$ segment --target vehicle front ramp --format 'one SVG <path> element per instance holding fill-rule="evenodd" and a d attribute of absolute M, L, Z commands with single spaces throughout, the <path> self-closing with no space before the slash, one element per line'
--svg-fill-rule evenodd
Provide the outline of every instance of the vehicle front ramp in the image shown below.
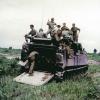
<path fill-rule="evenodd" d="M 47 83 L 52 79 L 53 79 L 54 75 L 54 74 L 49 73 L 45 72 L 34 71 L 33 75 L 30 76 L 27 72 L 26 74 L 25 72 L 13 79 L 15 81 L 21 83 L 32 85 L 34 86 L 38 86 L 43 85 Z"/>

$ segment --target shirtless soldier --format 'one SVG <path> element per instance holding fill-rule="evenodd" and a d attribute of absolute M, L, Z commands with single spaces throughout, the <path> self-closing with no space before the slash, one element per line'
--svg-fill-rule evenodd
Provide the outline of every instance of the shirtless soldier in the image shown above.
<path fill-rule="evenodd" d="M 51 18 L 51 21 L 48 20 L 47 24 L 48 26 L 48 30 L 47 34 L 50 34 L 52 38 L 53 32 L 55 28 L 56 22 L 55 24 L 54 18 Z"/>
<path fill-rule="evenodd" d="M 73 38 L 74 42 L 78 42 L 78 35 L 77 31 L 81 32 L 80 31 L 80 29 L 76 27 L 75 28 L 75 23 L 73 23 L 72 26 L 71 30 L 73 33 Z"/>
<path fill-rule="evenodd" d="M 25 68 L 29 70 L 28 71 L 29 75 L 33 75 L 34 73 L 34 69 L 35 65 L 36 57 L 38 54 L 38 52 L 34 51 L 30 53 L 27 60 L 25 61 L 26 63 Z"/>
<path fill-rule="evenodd" d="M 34 29 L 34 25 L 30 25 L 30 27 L 31 31 L 27 34 L 25 35 L 25 39 L 27 43 L 28 41 L 28 37 L 30 39 L 30 43 L 32 41 L 32 37 L 36 36 L 37 35 L 37 31 Z"/>

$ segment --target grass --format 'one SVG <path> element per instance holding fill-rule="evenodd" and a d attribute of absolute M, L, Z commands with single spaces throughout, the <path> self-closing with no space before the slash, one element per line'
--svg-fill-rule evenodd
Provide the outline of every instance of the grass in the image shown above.
<path fill-rule="evenodd" d="M 4 77 L 6 76 L 2 77 L 3 86 L 2 85 L 3 89 L 2 88 L 3 93 L 2 98 L 6 98 L 10 100 L 10 99 L 19 100 L 85 100 L 83 99 L 88 98 L 95 100 L 93 99 L 97 98 L 97 91 L 92 83 L 90 78 L 86 78 L 77 80 L 71 79 L 72 80 L 67 80 L 61 83 L 57 83 L 53 82 L 43 86 L 38 87 L 34 87 L 22 84 L 17 83 L 12 81 L 12 78 L 14 78 L 10 76 Z M 4 83 L 3 81 L 4 79 L 5 81 Z"/>
<path fill-rule="evenodd" d="M 100 78 L 98 77 L 96 78 L 92 77 L 93 74 L 97 72 L 100 72 L 100 66 L 98 65 L 92 65 L 90 66 L 88 71 L 88 75 L 78 75 L 74 76 L 71 78 L 59 83 L 57 83 L 54 81 L 42 86 L 36 87 L 35 87 L 28 85 L 17 83 L 13 81 L 13 78 L 18 75 L 20 74 L 20 68 L 17 64 L 17 60 L 15 59 L 9 60 L 2 56 L 0 56 L 0 100 L 100 100 L 100 86 L 99 88 L 100 82 Z M 91 59 L 96 59 L 97 56 L 98 58 L 99 60 L 99 56 L 97 55 L 93 58 L 94 56 L 92 54 L 87 56 Z M 16 52 L 18 52 L 17 50 Z"/>
<path fill-rule="evenodd" d="M 88 53 L 88 58 L 92 60 L 100 61 L 100 54 L 98 54 Z"/>

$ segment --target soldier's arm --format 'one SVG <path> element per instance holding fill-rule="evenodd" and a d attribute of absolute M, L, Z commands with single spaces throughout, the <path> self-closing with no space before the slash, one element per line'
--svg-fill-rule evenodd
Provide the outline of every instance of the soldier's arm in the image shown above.
<path fill-rule="evenodd" d="M 31 35 L 31 30 L 29 33 L 25 34 L 25 36 L 27 36 Z"/>
<path fill-rule="evenodd" d="M 36 29 L 35 32 L 36 34 L 33 36 L 37 36 L 38 32 Z"/>
<path fill-rule="evenodd" d="M 57 25 L 55 22 L 54 25 Z"/>
<path fill-rule="evenodd" d="M 25 36 L 26 41 L 28 37 L 30 40 L 31 37 L 31 33 L 30 35 L 29 33 L 25 35 Z"/>
<path fill-rule="evenodd" d="M 78 28 L 77 29 L 80 33 L 80 29 Z"/>
<path fill-rule="evenodd" d="M 29 38 L 31 34 L 31 32 L 30 32 L 26 34 L 25 35 L 25 39 Z"/>
<path fill-rule="evenodd" d="M 26 35 L 31 35 L 31 30 L 30 32 Z"/>

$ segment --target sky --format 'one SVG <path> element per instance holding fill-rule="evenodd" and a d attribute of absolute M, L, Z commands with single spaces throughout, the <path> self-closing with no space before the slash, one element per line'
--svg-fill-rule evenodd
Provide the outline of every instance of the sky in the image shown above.
<path fill-rule="evenodd" d="M 76 23 L 76 26 L 81 29 L 81 32 L 79 34 L 79 42 L 82 43 L 83 47 L 88 52 L 93 52 L 94 47 L 95 48 L 100 52 L 100 28 L 100 0 L 0 0 L 0 47 L 7 47 L 11 46 L 14 48 L 21 48 L 22 44 L 25 42 L 24 35 L 30 31 L 29 25 L 32 24 L 36 25 L 35 26 L 35 29 L 38 30 L 42 27 L 46 33 L 48 27 L 46 24 L 49 18 L 49 21 L 51 17 L 54 17 L 57 24 L 61 24 L 61 26 L 63 22 L 66 22 L 68 27 L 71 28 L 72 23 Z"/>

